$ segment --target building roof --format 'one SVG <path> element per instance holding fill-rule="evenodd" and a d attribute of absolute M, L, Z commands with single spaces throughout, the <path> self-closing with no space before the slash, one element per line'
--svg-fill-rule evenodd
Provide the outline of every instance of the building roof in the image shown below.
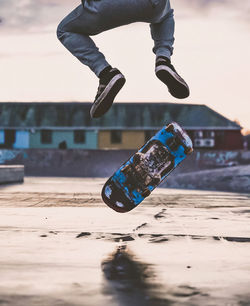
<path fill-rule="evenodd" d="M 20 102 L 11 102 L 7 103 L 0 103 L 0 128 L 87 128 L 91 129 L 95 128 L 102 129 L 157 129 L 170 122 L 175 121 L 187 129 L 242 129 L 238 124 L 226 118 L 205 105 L 190 104 L 164 103 L 114 103 L 109 112 L 102 117 L 97 119 L 92 119 L 89 114 L 92 103 L 68 102 L 36 102 L 32 103 Z"/>

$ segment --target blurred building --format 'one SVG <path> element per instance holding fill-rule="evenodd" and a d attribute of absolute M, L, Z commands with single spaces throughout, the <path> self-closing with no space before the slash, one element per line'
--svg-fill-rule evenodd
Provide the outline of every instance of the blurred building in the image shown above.
<path fill-rule="evenodd" d="M 0 148 L 17 149 L 34 148 L 52 149 L 56 148 L 63 149 L 136 149 L 143 145 L 152 135 L 163 126 L 173 121 L 179 123 L 187 132 L 192 139 L 195 148 L 219 150 L 235 150 L 243 148 L 243 138 L 241 132 L 241 127 L 205 105 L 166 103 L 115 103 L 106 115 L 98 119 L 91 119 L 88 114 L 92 103 L 25 103 L 0 103 Z"/>
<path fill-rule="evenodd" d="M 245 150 L 250 150 L 250 134 L 248 134 L 244 136 L 243 139 L 243 146 Z"/>

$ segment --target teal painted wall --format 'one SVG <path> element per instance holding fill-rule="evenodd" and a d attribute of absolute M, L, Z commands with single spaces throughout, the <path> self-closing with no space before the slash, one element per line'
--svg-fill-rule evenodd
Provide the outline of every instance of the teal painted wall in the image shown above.
<path fill-rule="evenodd" d="M 74 143 L 74 131 L 68 130 L 53 130 L 52 133 L 52 143 L 50 144 L 43 144 L 41 141 L 41 132 L 42 131 L 38 130 L 30 134 L 30 148 L 40 148 L 47 149 L 58 148 L 59 144 L 63 141 L 66 141 L 68 150 L 69 149 L 97 149 L 98 145 L 98 131 L 85 131 L 86 139 L 85 138 L 85 143 L 81 144 Z"/>

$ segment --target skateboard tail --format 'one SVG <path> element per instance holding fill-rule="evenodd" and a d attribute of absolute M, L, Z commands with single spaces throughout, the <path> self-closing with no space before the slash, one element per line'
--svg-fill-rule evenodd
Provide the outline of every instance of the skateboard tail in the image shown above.
<path fill-rule="evenodd" d="M 110 178 L 105 184 L 103 187 L 102 192 L 102 198 L 105 203 L 111 208 L 117 212 L 122 213 L 128 212 L 129 211 L 136 207 L 126 196 L 114 183 Z"/>

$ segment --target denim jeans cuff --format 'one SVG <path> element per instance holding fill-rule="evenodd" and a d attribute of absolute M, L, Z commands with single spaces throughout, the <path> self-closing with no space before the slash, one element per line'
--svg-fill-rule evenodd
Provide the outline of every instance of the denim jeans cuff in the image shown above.
<path fill-rule="evenodd" d="M 162 56 L 166 57 L 170 59 L 172 54 L 173 53 L 169 50 L 165 48 L 163 49 L 158 49 L 156 52 L 156 57 Z"/>

